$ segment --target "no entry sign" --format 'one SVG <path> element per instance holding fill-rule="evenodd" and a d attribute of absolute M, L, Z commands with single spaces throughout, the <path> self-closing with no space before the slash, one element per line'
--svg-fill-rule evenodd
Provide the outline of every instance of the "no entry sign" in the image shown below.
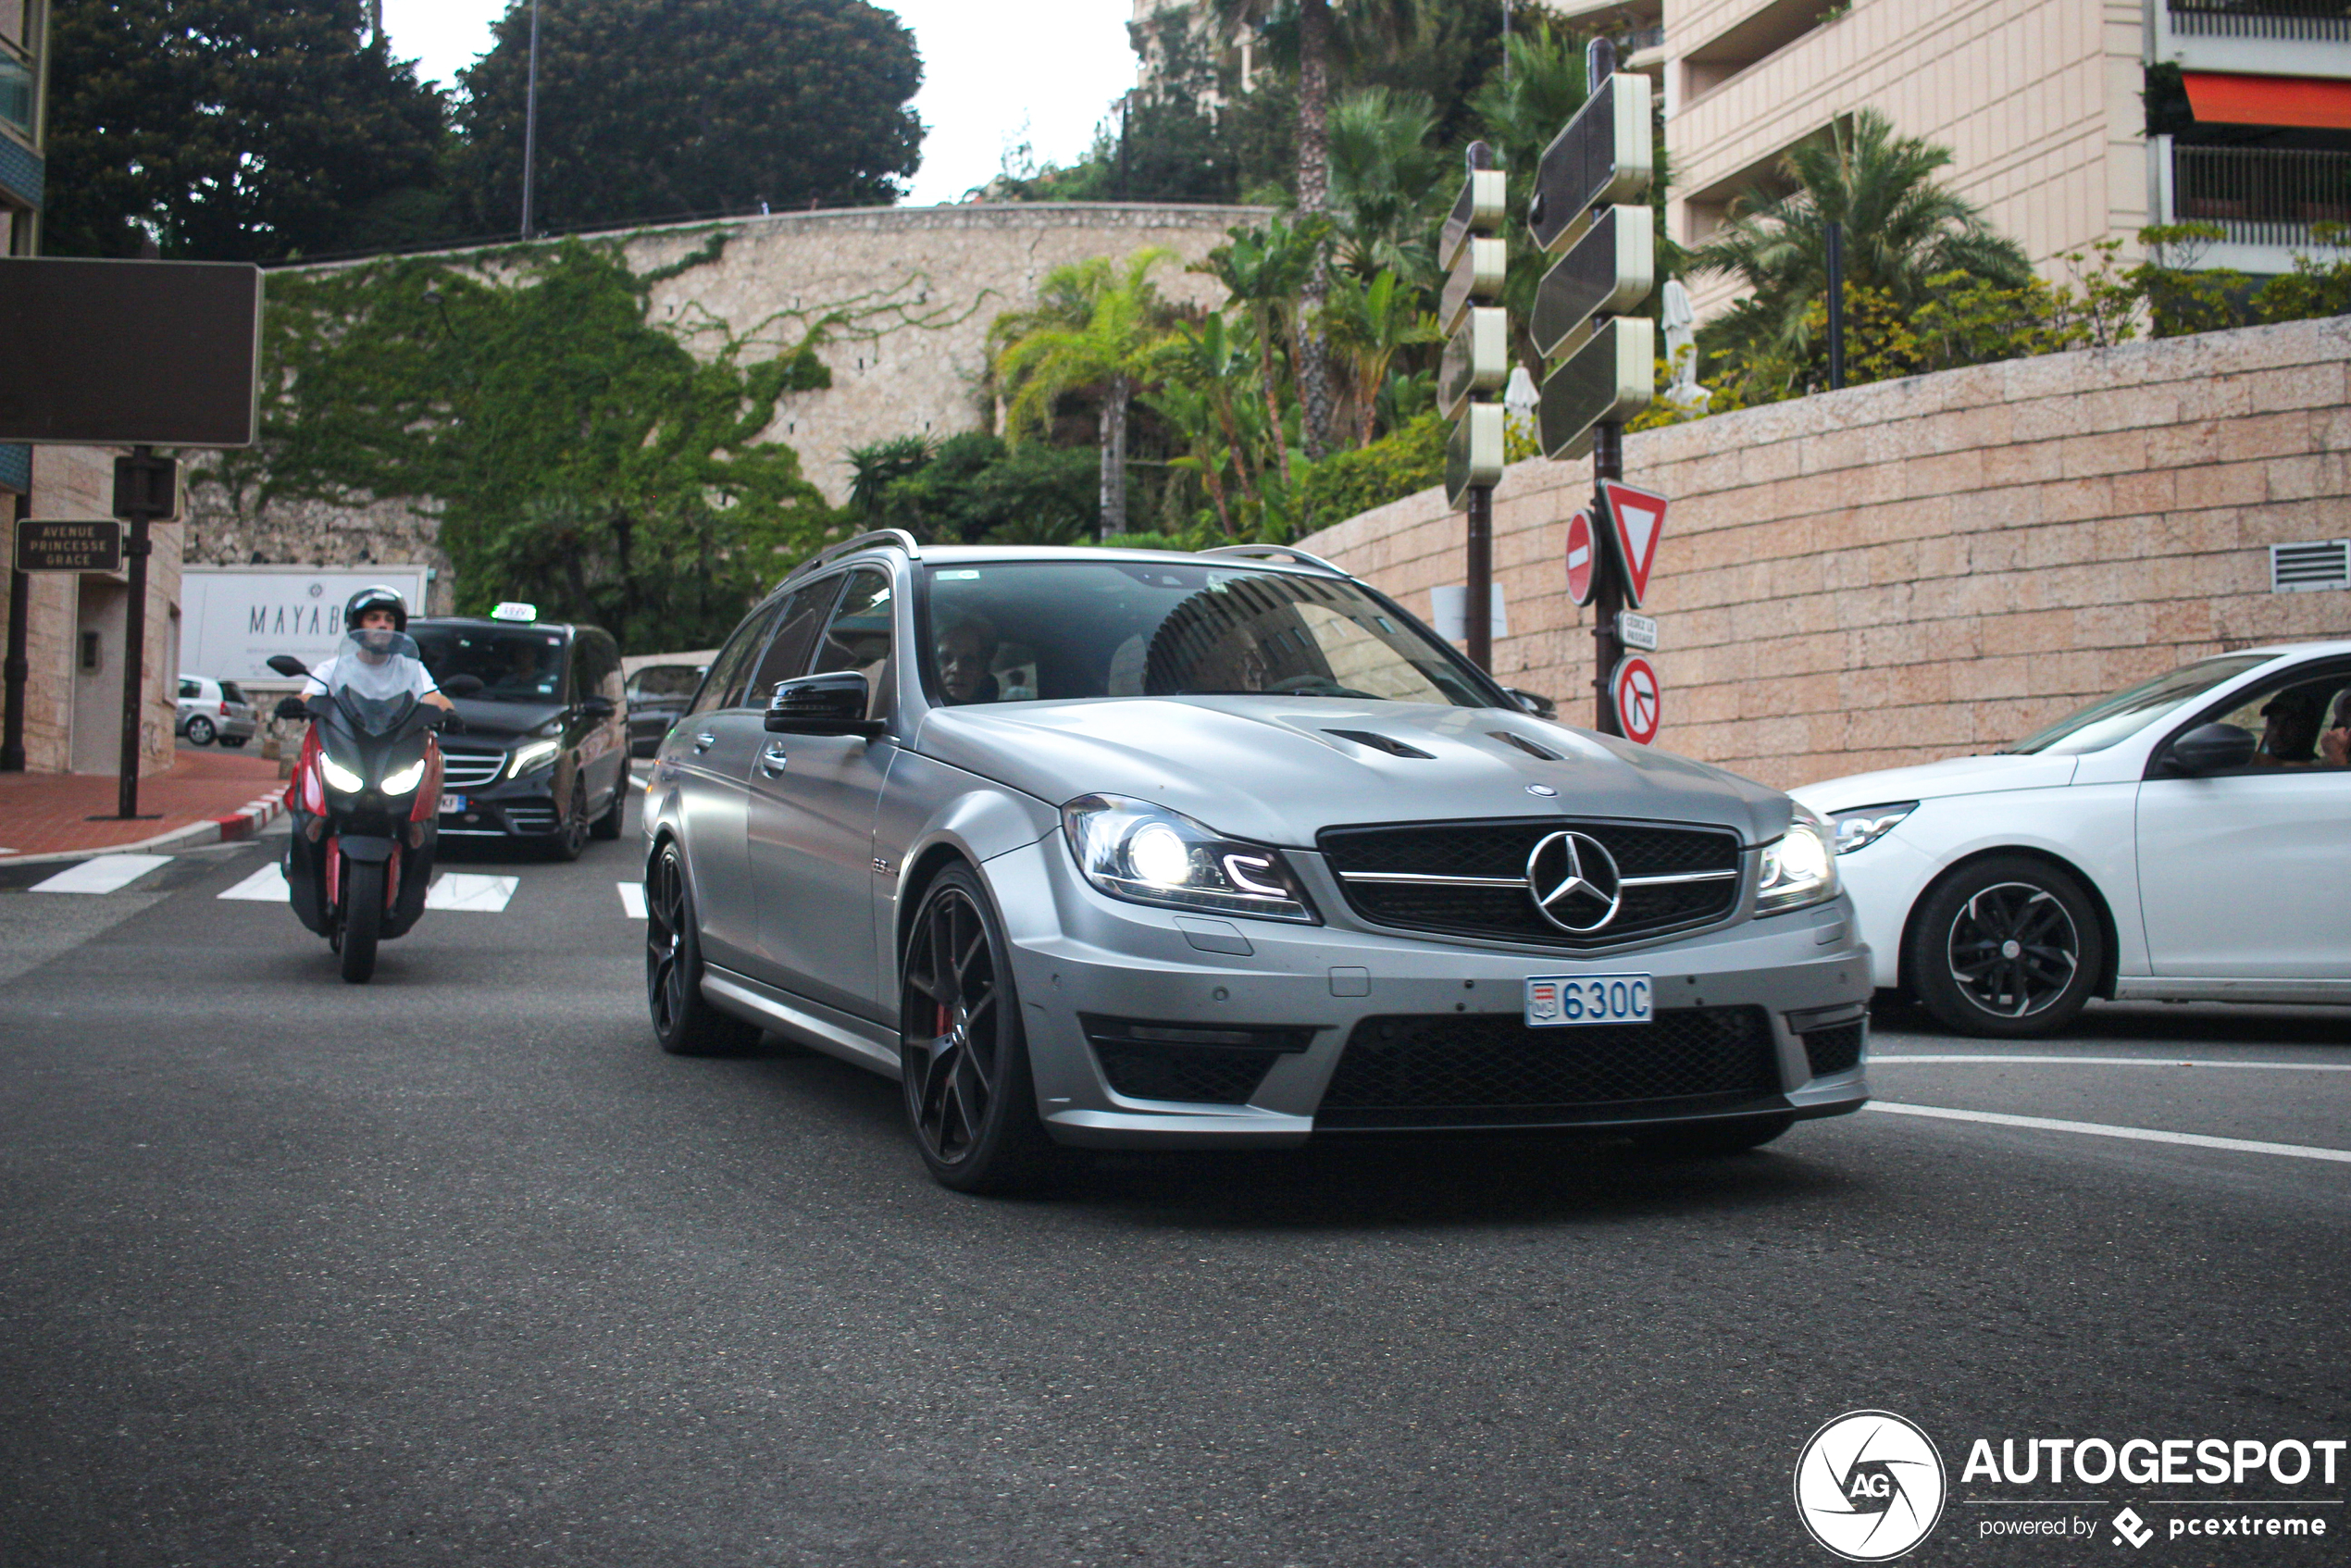
<path fill-rule="evenodd" d="M 1656 671 L 1646 658 L 1630 654 L 1619 662 L 1611 678 L 1611 688 L 1619 718 L 1626 738 L 1645 746 L 1654 741 L 1661 722 L 1661 687 Z"/>
<path fill-rule="evenodd" d="M 1597 564 L 1596 541 L 1588 513 L 1578 511 L 1568 522 L 1565 555 L 1568 591 L 1572 602 L 1578 606 L 1588 605 L 1592 600 L 1597 580 Z"/>
<path fill-rule="evenodd" d="M 1642 604 L 1668 506 L 1667 498 L 1615 479 L 1601 479 L 1598 486 L 1614 533 L 1625 576 L 1628 597 L 1635 608 Z"/>

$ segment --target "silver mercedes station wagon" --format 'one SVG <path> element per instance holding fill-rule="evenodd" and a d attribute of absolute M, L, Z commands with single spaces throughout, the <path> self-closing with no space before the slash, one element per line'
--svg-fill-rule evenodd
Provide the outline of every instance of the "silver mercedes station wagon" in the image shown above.
<path fill-rule="evenodd" d="M 1694 1153 L 1749 1149 L 1804 1119 L 1859 1109 L 1871 972 L 1822 822 L 1785 795 L 1712 767 L 1541 719 L 1377 591 L 1304 554 L 1253 545 L 1191 554 L 1085 549 L 927 547 L 895 532 L 847 541 L 797 568 L 731 635 L 657 753 L 645 800 L 648 1001 L 661 1045 L 679 1054 L 739 1050 L 769 1029 L 900 1080 L 914 1139 L 938 1179 L 961 1190 L 1002 1190 L 1034 1178 L 1061 1147 L 1235 1149 L 1398 1134 L 1606 1131 Z"/>

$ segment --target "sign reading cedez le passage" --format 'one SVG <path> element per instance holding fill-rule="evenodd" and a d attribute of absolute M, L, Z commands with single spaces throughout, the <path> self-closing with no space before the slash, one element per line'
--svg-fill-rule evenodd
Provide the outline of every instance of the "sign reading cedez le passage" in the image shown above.
<path fill-rule="evenodd" d="M 347 567 L 183 567 L 180 673 L 268 685 L 282 685 L 284 679 L 267 669 L 266 660 L 274 653 L 289 653 L 313 666 L 332 655 L 343 633 L 342 610 L 350 596 L 363 587 L 380 584 L 395 588 L 406 600 L 413 614 L 421 613 L 429 568 L 420 565 L 376 565 Z"/>

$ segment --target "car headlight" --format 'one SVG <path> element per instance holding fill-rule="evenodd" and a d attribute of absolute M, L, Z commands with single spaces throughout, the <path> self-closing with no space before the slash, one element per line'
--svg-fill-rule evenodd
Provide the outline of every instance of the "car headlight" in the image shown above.
<path fill-rule="evenodd" d="M 335 758 L 322 752 L 318 758 L 321 776 L 329 789 L 342 794 L 357 794 L 364 787 L 364 780 L 360 775 L 338 762 Z"/>
<path fill-rule="evenodd" d="M 1224 838 L 1199 822 L 1145 802 L 1115 796 L 1087 795 L 1063 807 L 1064 831 L 1082 874 L 1098 890 L 1117 898 L 1145 904 L 1312 923 L 1317 919 L 1303 890 L 1281 853 L 1273 848 Z"/>
<path fill-rule="evenodd" d="M 1785 912 L 1829 901 L 1838 892 L 1835 851 L 1827 823 L 1800 805 L 1783 838 L 1764 848 L 1754 908 L 1759 915 Z"/>
<path fill-rule="evenodd" d="M 1873 842 L 1899 823 L 1919 805 L 1914 802 L 1874 804 L 1832 814 L 1828 819 L 1834 825 L 1835 852 L 1839 854 L 1849 854 Z"/>
<path fill-rule="evenodd" d="M 383 793 L 389 796 L 404 795 L 414 791 L 422 781 L 426 767 L 425 758 L 420 757 L 410 765 L 387 776 L 382 782 L 381 789 Z"/>
<path fill-rule="evenodd" d="M 559 741 L 543 740 L 525 744 L 515 753 L 508 768 L 509 777 L 517 778 L 554 761 L 562 749 Z"/>

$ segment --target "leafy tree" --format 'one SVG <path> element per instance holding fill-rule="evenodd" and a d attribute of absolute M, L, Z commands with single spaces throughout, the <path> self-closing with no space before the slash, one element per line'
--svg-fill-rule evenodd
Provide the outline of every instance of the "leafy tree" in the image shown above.
<path fill-rule="evenodd" d="M 1030 442 L 1014 447 L 991 433 L 973 432 L 948 438 L 923 467 L 889 484 L 884 504 L 889 515 L 925 539 L 944 541 L 1064 544 L 1091 541 L 1098 529 L 1097 464 L 1091 452 Z"/>
<path fill-rule="evenodd" d="M 924 435 L 906 435 L 851 449 L 846 454 L 852 470 L 848 507 L 874 528 L 888 526 L 891 521 L 886 496 L 891 483 L 922 470 L 935 456 L 935 445 Z"/>
<path fill-rule="evenodd" d="M 271 260 L 440 231 L 435 161 L 444 139 L 444 108 L 438 91 L 417 81 L 413 64 L 392 59 L 379 34 L 364 44 L 361 0 L 58 0 L 53 15 L 44 249 L 56 255 L 137 256 L 153 245 L 167 258 Z"/>
<path fill-rule="evenodd" d="M 1825 140 L 1797 147 L 1782 162 L 1794 192 L 1777 198 L 1758 193 L 1741 202 L 1723 230 L 1689 257 L 1694 271 L 1727 273 L 1745 284 L 1749 293 L 1701 330 L 1701 342 L 1710 355 L 1804 377 L 1816 343 L 1807 308 L 1826 292 L 1825 222 L 1839 219 L 1846 229 L 1845 274 L 1849 286 L 1883 292 L 1899 310 L 1913 308 L 1928 295 L 1930 280 L 1955 272 L 2016 289 L 2033 277 L 2028 260 L 2015 243 L 1991 230 L 1975 206 L 1943 188 L 1933 176 L 1951 160 L 1949 150 L 1897 134 L 1882 113 L 1865 109 Z"/>
<path fill-rule="evenodd" d="M 1334 108 L 1329 121 L 1333 215 L 1337 255 L 1342 267 L 1362 280 L 1387 269 L 1419 286 L 1438 282 L 1433 234 L 1459 164 L 1428 143 L 1436 123 L 1425 97 L 1374 87 L 1349 93 Z"/>
<path fill-rule="evenodd" d="M 1342 273 L 1334 277 L 1325 323 L 1331 342 L 1350 368 L 1350 394 L 1356 424 L 1356 446 L 1371 443 L 1379 409 L 1379 393 L 1388 380 L 1390 367 L 1399 352 L 1411 346 L 1440 342 L 1436 314 L 1423 309 L 1417 293 L 1404 287 L 1393 271 L 1383 270 L 1366 282 Z"/>
<path fill-rule="evenodd" d="M 1008 393 L 1005 426 L 1016 445 L 1025 430 L 1049 424 L 1055 403 L 1069 392 L 1092 389 L 1100 393 L 1100 523 L 1104 534 L 1126 532 L 1126 437 L 1130 404 L 1141 382 L 1149 377 L 1153 352 L 1170 330 L 1175 316 L 1150 277 L 1173 253 L 1150 247 L 1116 267 L 1106 257 L 1093 257 L 1052 268 L 1042 283 L 1038 309 L 1000 317 L 992 329 L 995 372 Z"/>
<path fill-rule="evenodd" d="M 889 204 L 919 163 L 920 124 L 907 106 L 923 75 L 911 35 L 893 14 L 853 0 L 541 0 L 534 222 L 551 228 L 621 223 L 753 208 Z M 467 96 L 457 117 L 466 143 L 456 168 L 470 211 L 486 229 L 512 230 L 519 219 L 529 27 L 529 6 L 517 4 L 495 25 L 493 47 L 460 76 Z"/>
<path fill-rule="evenodd" d="M 1275 218 L 1263 230 L 1237 227 L 1228 231 L 1229 243 L 1216 248 L 1198 269 L 1210 272 L 1224 283 L 1234 305 L 1247 316 L 1259 355 L 1261 392 L 1280 479 L 1286 487 L 1294 479 L 1280 398 L 1281 378 L 1276 360 L 1276 346 L 1287 335 L 1300 344 L 1314 334 L 1299 330 L 1293 336 L 1283 330 L 1309 306 L 1308 284 L 1321 262 L 1329 220 L 1318 217 L 1292 226 Z"/>

